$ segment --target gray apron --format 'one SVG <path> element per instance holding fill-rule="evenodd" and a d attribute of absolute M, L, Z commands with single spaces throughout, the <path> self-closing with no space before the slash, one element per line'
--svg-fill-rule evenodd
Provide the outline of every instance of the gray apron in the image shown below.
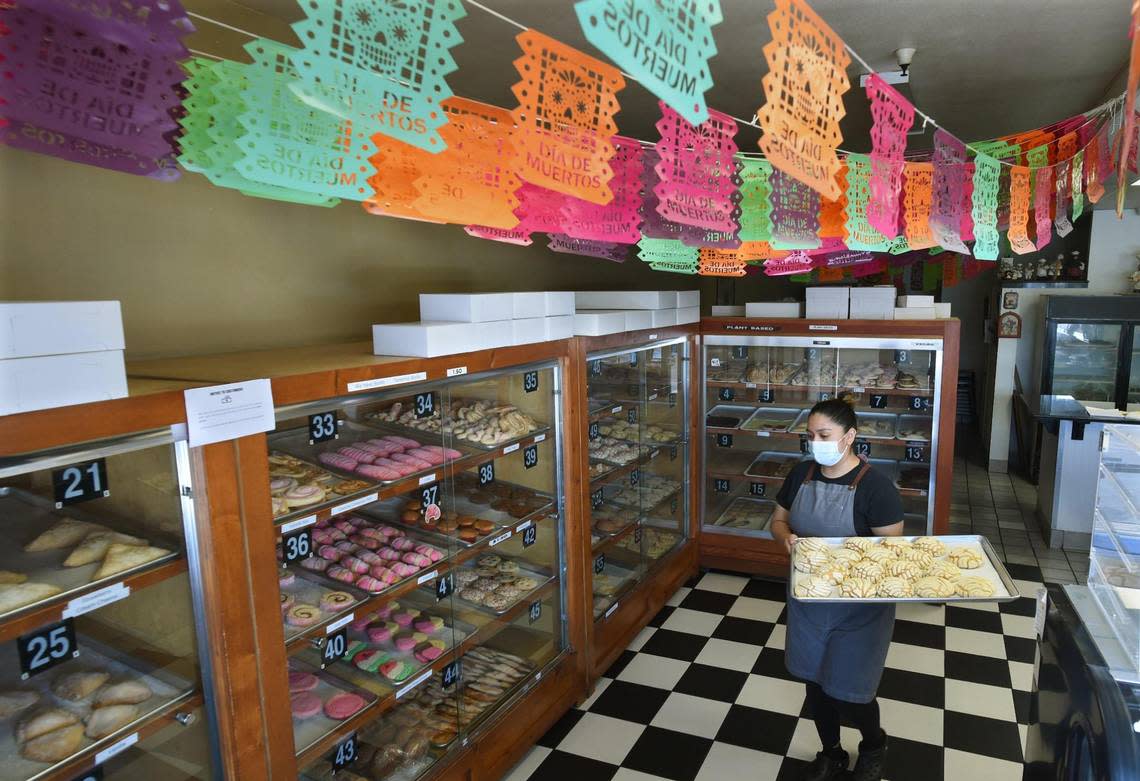
<path fill-rule="evenodd" d="M 788 671 L 797 678 L 815 682 L 831 697 L 848 702 L 865 703 L 874 699 L 881 678 L 893 630 L 895 615 L 895 605 L 824 603 L 806 603 L 792 597 L 789 583 L 787 631 L 785 658 Z M 857 485 L 871 467 L 863 463 L 851 485 L 825 484 L 814 480 L 816 466 L 813 462 L 792 504 L 789 520 L 791 531 L 801 537 L 837 537 L 856 536 L 854 521 L 854 501 Z"/>

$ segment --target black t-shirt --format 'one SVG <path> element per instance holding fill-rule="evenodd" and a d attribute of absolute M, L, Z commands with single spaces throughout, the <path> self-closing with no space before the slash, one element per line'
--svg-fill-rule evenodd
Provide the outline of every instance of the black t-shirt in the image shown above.
<path fill-rule="evenodd" d="M 897 490 L 887 475 L 872 466 L 856 487 L 853 513 L 856 532 L 859 536 L 870 536 L 872 527 L 888 526 L 901 521 L 903 514 L 901 499 Z M 786 510 L 790 510 L 801 486 L 805 480 L 813 461 L 807 460 L 796 465 L 785 480 L 776 498 L 777 503 Z M 850 485 L 861 470 L 861 465 L 835 479 L 824 477 L 817 464 L 813 480 L 829 484 Z"/>

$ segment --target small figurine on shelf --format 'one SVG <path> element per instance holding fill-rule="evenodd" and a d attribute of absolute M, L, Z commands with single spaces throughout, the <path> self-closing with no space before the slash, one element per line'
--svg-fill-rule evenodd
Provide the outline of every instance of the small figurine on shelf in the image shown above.
<path fill-rule="evenodd" d="M 1048 277 L 1048 269 L 1049 263 L 1043 256 L 1036 261 L 1036 279 L 1039 281 L 1045 281 Z"/>
<path fill-rule="evenodd" d="M 1086 265 L 1084 261 L 1081 257 L 1080 251 L 1074 249 L 1070 254 L 1071 256 L 1070 265 L 1068 269 L 1068 275 L 1074 279 L 1078 280 L 1082 280 L 1086 279 Z"/>
<path fill-rule="evenodd" d="M 1000 269 L 1001 279 L 1007 281 L 1016 281 L 1020 279 L 1020 274 L 1014 264 L 1012 257 L 1007 256 L 1000 259 Z"/>
<path fill-rule="evenodd" d="M 1064 266 L 1064 257 L 1063 253 L 1059 253 L 1051 265 L 1050 272 L 1050 279 L 1055 280 L 1061 280 Z"/>

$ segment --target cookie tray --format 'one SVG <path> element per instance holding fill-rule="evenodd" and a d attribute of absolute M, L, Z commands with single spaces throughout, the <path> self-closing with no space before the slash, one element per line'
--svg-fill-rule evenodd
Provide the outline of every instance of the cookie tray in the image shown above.
<path fill-rule="evenodd" d="M 458 450 L 471 449 L 490 452 L 507 446 L 514 442 L 550 432 L 550 426 L 539 423 L 538 427 L 522 434 L 494 444 L 486 444 L 449 433 L 445 435 L 438 432 L 431 432 L 402 424 L 373 418 L 366 415 L 363 423 L 378 430 L 383 430 L 389 433 L 418 440 L 425 444 L 435 444 Z"/>
<path fill-rule="evenodd" d="M 287 572 L 294 575 L 293 584 L 278 587 L 282 595 L 292 597 L 292 602 L 288 609 L 282 607 L 282 618 L 286 644 L 299 635 L 310 632 L 314 627 L 331 622 L 339 616 L 352 611 L 355 606 L 367 598 L 366 593 L 349 584 L 322 577 L 320 573 L 302 568 L 299 564 L 280 569 L 279 575 Z M 312 624 L 301 626 L 290 624 L 286 619 L 287 610 L 299 605 L 310 605 L 319 609 L 319 619 Z M 341 592 L 349 594 L 355 598 L 355 602 L 339 610 L 328 610 L 320 607 L 321 598 L 332 592 Z"/>
<path fill-rule="evenodd" d="M 193 692 L 194 683 L 163 669 L 155 669 L 80 633 L 77 637 L 78 656 L 25 681 L 20 681 L 16 643 L 6 643 L 0 650 L 0 669 L 7 671 L 0 686 L 7 690 L 35 691 L 42 696 L 38 704 L 10 718 L 0 720 L 0 757 L 3 761 L 0 777 L 4 781 L 32 781 L 49 775 L 53 764 L 26 759 L 20 755 L 15 735 L 15 728 L 22 715 L 43 707 L 62 708 L 85 718 L 91 711 L 90 698 L 72 702 L 55 696 L 50 689 L 51 683 L 61 675 L 71 672 L 101 669 L 111 673 L 110 683 L 130 678 L 143 680 L 154 692 L 151 698 L 139 704 L 137 718 L 106 737 L 96 741 L 84 736 L 73 755 L 100 747 L 112 745 L 179 698 L 188 696 Z"/>
<path fill-rule="evenodd" d="M 56 510 L 52 501 L 33 493 L 10 487 L 0 487 L 0 518 L 4 518 L 0 530 L 0 569 L 26 574 L 30 583 L 44 583 L 60 588 L 61 592 L 0 615 L 3 618 L 49 601 L 56 602 L 66 600 L 70 595 L 89 591 L 101 584 L 105 585 L 124 580 L 134 573 L 179 558 L 181 545 L 175 540 L 155 535 L 148 530 L 133 527 L 116 519 L 107 519 L 74 506 Z M 102 564 L 98 561 L 76 567 L 64 567 L 63 562 L 78 544 L 59 549 L 36 552 L 25 552 L 23 547 L 64 518 L 99 524 L 111 531 L 126 533 L 146 539 L 150 545 L 169 549 L 169 554 L 141 565 L 96 581 L 91 579 Z"/>
<path fill-rule="evenodd" d="M 822 597 L 794 597 L 794 587 L 804 575 L 794 568 L 795 557 L 794 550 L 789 565 L 789 576 L 793 598 L 807 603 L 859 603 L 882 604 L 907 603 L 935 603 L 1008 602 L 1015 600 L 1021 596 L 1012 578 L 994 551 L 988 539 L 982 535 L 934 535 L 949 548 L 968 547 L 981 552 L 984 557 L 982 566 L 973 570 L 962 570 L 962 577 L 975 576 L 985 577 L 995 585 L 995 595 L 990 597 L 913 597 L 891 598 L 878 597 L 860 598 L 848 598 L 836 596 Z M 841 547 L 846 537 L 825 537 L 820 539 L 832 547 Z M 915 540 L 916 536 L 903 536 L 902 539 Z"/>
<path fill-rule="evenodd" d="M 343 480 L 361 481 L 374 485 L 387 486 L 416 476 L 414 475 L 444 469 L 444 464 L 433 465 L 430 469 L 402 476 L 395 480 L 379 480 L 322 463 L 318 458 L 318 454 L 335 452 L 341 447 L 350 446 L 359 441 L 383 437 L 387 432 L 375 427 L 367 426 L 351 421 L 346 420 L 341 422 L 338 439 L 315 444 L 309 444 L 309 431 L 303 427 L 268 434 L 268 447 L 270 451 L 276 450 L 288 454 Z M 419 439 L 420 444 L 438 444 Z"/>
<path fill-rule="evenodd" d="M 292 718 L 294 743 L 297 754 L 301 754 L 340 728 L 342 724 L 375 704 L 378 698 L 375 694 L 352 684 L 316 667 L 292 659 L 289 663 L 289 672 L 310 672 L 318 678 L 318 686 L 312 690 L 322 701 L 322 711 L 312 716 L 302 719 L 296 717 Z M 342 693 L 353 693 L 363 698 L 365 703 L 362 708 L 344 719 L 336 719 L 326 716 L 323 710 L 323 704 L 332 697 Z"/>
<path fill-rule="evenodd" d="M 446 566 L 450 560 L 450 556 L 454 551 L 440 543 L 435 541 L 438 536 L 432 533 L 426 533 L 422 530 L 404 527 L 399 530 L 417 542 L 442 550 L 444 557 L 438 561 L 425 566 L 416 572 L 386 586 L 378 591 L 369 591 L 361 588 L 353 583 L 345 583 L 328 576 L 325 571 L 305 570 L 313 575 L 313 579 L 336 590 L 344 590 L 342 586 L 348 586 L 355 590 L 375 596 L 397 589 L 413 579 L 423 578 Z M 357 513 L 375 526 L 388 525 L 381 521 L 364 513 Z M 318 557 L 316 550 L 324 546 L 317 544 L 311 557 Z M 334 561 L 330 566 L 336 566 Z"/>
<path fill-rule="evenodd" d="M 501 609 L 497 610 L 482 604 L 470 601 L 460 596 L 463 588 L 456 579 L 453 597 L 456 602 L 463 607 L 496 616 L 500 616 L 509 612 L 521 602 L 525 602 L 534 594 L 542 589 L 555 578 L 553 571 L 513 557 L 496 554 L 505 561 L 513 561 L 519 565 L 517 577 L 528 577 L 533 579 L 538 583 L 534 588 L 518 596 L 512 603 Z M 455 568 L 454 572 L 477 569 L 476 559 L 472 559 L 464 563 L 461 567 Z M 434 586 L 430 584 L 424 588 L 434 590 Z M 490 549 L 486 549 L 486 555 L 494 552 Z"/>

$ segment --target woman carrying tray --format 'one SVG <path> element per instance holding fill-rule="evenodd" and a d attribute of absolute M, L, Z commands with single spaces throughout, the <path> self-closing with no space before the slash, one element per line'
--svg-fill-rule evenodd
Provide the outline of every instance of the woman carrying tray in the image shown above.
<path fill-rule="evenodd" d="M 849 755 L 840 746 L 840 715 L 847 715 L 861 731 L 858 759 L 851 777 L 859 781 L 880 781 L 887 736 L 882 729 L 876 695 L 893 630 L 895 611 L 894 604 L 805 603 L 794 598 L 789 588 L 786 651 L 787 670 L 807 684 L 807 697 L 823 748 L 805 770 L 804 781 L 827 781 L 845 774 Z M 774 536 L 791 551 L 800 537 L 899 536 L 903 531 L 901 499 L 890 478 L 853 454 L 858 422 L 853 408 L 844 401 L 834 399 L 815 404 L 806 420 L 812 459 L 797 464 L 785 480 L 779 493 L 771 527 Z"/>

